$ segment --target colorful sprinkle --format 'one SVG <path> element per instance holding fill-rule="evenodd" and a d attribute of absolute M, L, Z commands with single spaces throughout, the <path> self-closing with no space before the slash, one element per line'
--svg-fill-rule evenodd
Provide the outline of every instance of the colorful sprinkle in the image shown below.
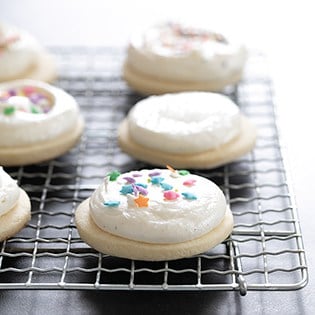
<path fill-rule="evenodd" d="M 192 200 L 196 200 L 197 198 L 195 194 L 190 192 L 184 192 L 182 193 L 181 193 L 184 198 L 185 199 Z"/>
<path fill-rule="evenodd" d="M 150 177 L 153 177 L 161 175 L 161 172 L 157 171 L 154 171 L 148 174 Z"/>
<path fill-rule="evenodd" d="M 146 197 L 140 194 L 138 197 L 139 198 L 134 199 L 134 200 L 138 207 L 148 207 L 149 198 Z"/>
<path fill-rule="evenodd" d="M 121 191 L 120 189 L 120 193 L 124 195 L 131 194 L 134 192 L 134 187 L 132 187 L 136 185 L 130 184 L 122 186 Z"/>
<path fill-rule="evenodd" d="M 185 181 L 184 180 L 183 185 L 190 187 L 194 185 L 196 181 L 195 179 L 190 179 Z"/>
<path fill-rule="evenodd" d="M 3 109 L 3 114 L 7 116 L 13 115 L 15 113 L 16 109 L 14 106 L 8 106 Z"/>
<path fill-rule="evenodd" d="M 147 188 L 148 186 L 148 185 L 144 183 L 136 183 L 137 186 L 142 186 L 140 187 Z"/>
<path fill-rule="evenodd" d="M 142 174 L 140 173 L 132 173 L 132 176 L 135 177 L 142 177 Z"/>
<path fill-rule="evenodd" d="M 167 183 L 162 183 L 164 182 L 160 183 L 161 188 L 162 187 L 164 191 L 170 190 L 174 187 L 173 186 Z"/>
<path fill-rule="evenodd" d="M 178 172 L 181 176 L 185 176 L 190 174 L 191 173 L 187 170 L 179 170 Z"/>
<path fill-rule="evenodd" d="M 132 184 L 130 183 L 135 183 L 136 181 L 134 178 L 130 177 L 125 177 L 122 179 L 125 179 L 127 183 Z"/>
<path fill-rule="evenodd" d="M 180 195 L 177 193 L 171 190 L 167 191 L 166 190 L 163 194 L 164 198 L 167 200 L 176 200 Z"/>
<path fill-rule="evenodd" d="M 167 169 L 171 171 L 172 172 L 176 172 L 176 170 L 172 167 L 170 165 L 166 165 Z"/>
<path fill-rule="evenodd" d="M 140 194 L 145 195 L 149 194 L 148 193 L 148 192 L 145 188 L 141 186 L 136 184 L 132 184 L 133 189 L 133 193 L 136 195 Z"/>
<path fill-rule="evenodd" d="M 111 181 L 115 181 L 121 174 L 120 172 L 115 170 L 116 171 L 113 171 L 107 174 L 108 177 L 109 175 L 109 180 Z"/>
<path fill-rule="evenodd" d="M 109 201 L 105 201 L 104 204 L 105 206 L 110 207 L 118 207 L 120 205 L 120 201 L 110 200 Z"/>
<path fill-rule="evenodd" d="M 160 185 L 163 180 L 164 182 L 164 178 L 163 177 L 155 176 L 151 178 L 151 183 L 154 185 Z"/>

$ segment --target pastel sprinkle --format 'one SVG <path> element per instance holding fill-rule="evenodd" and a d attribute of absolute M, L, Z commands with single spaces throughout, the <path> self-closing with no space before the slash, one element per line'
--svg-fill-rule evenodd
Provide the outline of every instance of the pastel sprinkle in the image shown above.
<path fill-rule="evenodd" d="M 147 188 L 148 186 L 148 185 L 144 183 L 136 183 L 137 186 L 142 186 L 140 187 Z"/>
<path fill-rule="evenodd" d="M 122 179 L 124 179 L 128 182 L 126 183 L 132 184 L 130 183 L 135 183 L 136 181 L 134 178 L 130 177 L 125 177 Z"/>
<path fill-rule="evenodd" d="M 134 192 L 134 188 L 132 187 L 135 185 L 129 184 L 127 185 L 122 186 L 122 189 L 121 187 L 120 193 L 124 195 L 131 194 Z"/>
<path fill-rule="evenodd" d="M 173 186 L 167 183 L 162 183 L 164 182 L 160 183 L 160 186 L 164 189 L 162 190 L 168 191 L 166 190 L 170 190 L 174 187 Z"/>
<path fill-rule="evenodd" d="M 31 107 L 31 111 L 33 114 L 37 114 L 41 112 L 40 111 L 37 107 L 33 106 Z"/>
<path fill-rule="evenodd" d="M 147 195 L 148 193 L 148 192 L 145 188 L 141 186 L 136 184 L 132 184 L 134 194 L 136 195 L 140 194 L 139 193 L 143 195 Z"/>
<path fill-rule="evenodd" d="M 163 177 L 155 176 L 151 178 L 151 183 L 154 185 L 159 185 L 163 180 L 164 182 L 164 178 Z"/>
<path fill-rule="evenodd" d="M 190 192 L 184 192 L 182 193 L 181 193 L 185 200 L 186 199 L 191 200 L 195 200 L 197 199 L 196 195 Z"/>
<path fill-rule="evenodd" d="M 195 179 L 190 179 L 185 181 L 184 180 L 183 185 L 190 187 L 194 185 L 196 181 Z"/>
<path fill-rule="evenodd" d="M 134 200 L 138 207 L 148 207 L 149 198 L 146 197 L 140 194 L 138 198 L 134 199 Z"/>
<path fill-rule="evenodd" d="M 187 170 L 179 170 L 178 173 L 183 176 L 188 175 L 191 173 Z"/>
<path fill-rule="evenodd" d="M 157 171 L 154 171 L 148 174 L 150 177 L 153 177 L 161 175 L 161 172 Z"/>
<path fill-rule="evenodd" d="M 142 177 L 142 174 L 138 173 L 133 173 L 132 176 L 135 177 Z"/>
<path fill-rule="evenodd" d="M 180 195 L 177 193 L 171 190 L 167 190 L 169 191 L 165 191 L 163 194 L 164 198 L 167 200 L 176 200 Z"/>
<path fill-rule="evenodd" d="M 3 109 L 3 114 L 7 116 L 13 115 L 14 114 L 16 110 L 14 106 L 8 106 Z"/>
<path fill-rule="evenodd" d="M 115 181 L 121 174 L 120 172 L 115 170 L 116 171 L 113 171 L 107 174 L 109 176 L 109 180 L 111 181 Z"/>
<path fill-rule="evenodd" d="M 166 165 L 167 169 L 171 171 L 172 172 L 176 172 L 176 170 L 172 167 L 170 165 Z"/>
<path fill-rule="evenodd" d="M 110 200 L 109 201 L 105 201 L 104 204 L 106 206 L 111 207 L 115 207 L 119 206 L 120 202 L 121 201 Z"/>

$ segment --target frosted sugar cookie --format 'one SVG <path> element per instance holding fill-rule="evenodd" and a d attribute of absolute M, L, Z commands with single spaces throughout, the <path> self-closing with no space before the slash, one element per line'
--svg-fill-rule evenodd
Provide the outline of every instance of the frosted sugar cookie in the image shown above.
<path fill-rule="evenodd" d="M 115 256 L 133 259 L 150 261 L 171 260 L 192 256 L 206 251 L 220 243 L 231 233 L 233 226 L 233 218 L 222 192 L 214 183 L 203 177 L 191 174 L 186 170 L 178 170 L 168 169 L 160 169 L 133 171 L 122 174 L 116 171 L 109 173 L 105 178 L 103 183 L 95 190 L 90 198 L 82 202 L 76 210 L 75 219 L 79 234 L 84 241 L 92 247 L 101 252 Z"/>
<path fill-rule="evenodd" d="M 57 71 L 55 62 L 51 55 L 28 33 L 15 27 L 4 24 L 0 24 L 0 82 L 21 79 L 32 79 L 51 82 L 56 78 Z"/>
<path fill-rule="evenodd" d="M 17 183 L 0 167 L 0 242 L 12 236 L 21 230 L 27 223 L 30 219 L 31 215 L 30 209 L 31 207 L 29 198 L 25 192 L 25 191 L 18 187 Z"/>
<path fill-rule="evenodd" d="M 241 79 L 247 56 L 246 50 L 244 46 L 215 32 L 205 29 L 200 29 L 178 23 L 161 23 L 147 28 L 142 32 L 135 33 L 131 38 L 123 71 L 124 78 L 131 87 L 143 94 L 160 94 L 172 92 L 189 91 L 221 91 L 228 85 L 235 84 Z"/>
<path fill-rule="evenodd" d="M 209 92 L 183 92 L 156 96 L 152 96 L 138 102 L 130 111 L 119 127 L 118 136 L 119 144 L 123 151 L 142 161 L 161 166 L 168 164 L 178 168 L 191 168 L 200 169 L 216 167 L 234 160 L 250 151 L 255 144 L 256 134 L 255 128 L 245 116 L 241 114 L 239 108 L 226 96 Z"/>
<path fill-rule="evenodd" d="M 83 130 L 83 120 L 80 114 L 78 106 L 74 98 L 64 91 L 56 87 L 37 81 L 23 80 L 0 83 L 0 164 L 6 166 L 13 166 L 31 164 L 51 159 L 64 153 L 76 144 Z"/>

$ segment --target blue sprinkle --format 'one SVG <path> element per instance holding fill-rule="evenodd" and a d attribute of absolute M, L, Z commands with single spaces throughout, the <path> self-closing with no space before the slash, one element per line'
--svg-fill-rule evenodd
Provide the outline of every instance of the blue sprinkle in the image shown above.
<path fill-rule="evenodd" d="M 196 195 L 190 192 L 185 192 L 181 193 L 184 198 L 190 200 L 195 200 L 197 199 Z"/>
<path fill-rule="evenodd" d="M 131 194 L 134 192 L 133 185 L 131 184 L 126 185 L 122 186 L 121 191 L 120 189 L 120 193 L 124 195 Z"/>
<path fill-rule="evenodd" d="M 157 185 L 162 184 L 160 183 L 165 180 L 164 179 L 163 177 L 155 176 L 151 178 L 151 183 L 155 185 Z"/>
<path fill-rule="evenodd" d="M 105 206 L 112 207 L 118 207 L 120 203 L 120 201 L 110 200 L 109 201 L 105 201 L 104 204 Z"/>
<path fill-rule="evenodd" d="M 147 188 L 149 186 L 147 184 L 143 183 L 135 183 L 136 186 L 140 186 L 144 188 Z"/>
<path fill-rule="evenodd" d="M 173 186 L 169 184 L 165 183 L 161 182 L 163 183 L 160 183 L 160 185 L 163 189 L 165 191 L 174 189 L 173 188 Z"/>

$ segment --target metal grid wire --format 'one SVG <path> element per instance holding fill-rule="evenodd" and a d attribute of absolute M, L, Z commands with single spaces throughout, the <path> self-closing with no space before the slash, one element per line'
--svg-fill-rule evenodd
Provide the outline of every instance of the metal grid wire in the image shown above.
<path fill-rule="evenodd" d="M 130 90 L 121 78 L 121 68 L 125 51 L 117 48 L 53 48 L 58 61 L 60 77 L 56 84 L 72 94 L 78 102 L 85 117 L 86 128 L 80 143 L 67 154 L 49 162 L 31 166 L 6 169 L 28 193 L 32 202 L 32 220 L 19 234 L 0 244 L 0 289 L 51 289 L 188 290 L 239 290 L 242 295 L 249 290 L 289 290 L 301 288 L 307 283 L 307 270 L 300 228 L 283 150 L 280 141 L 273 101 L 272 84 L 266 72 L 265 57 L 255 53 L 250 58 L 244 80 L 235 88 L 228 89 L 224 92 L 238 103 L 242 112 L 249 116 L 258 129 L 258 140 L 254 150 L 234 163 L 213 170 L 193 172 L 211 179 L 222 188 L 231 206 L 235 222 L 234 232 L 228 240 L 209 251 L 195 257 L 167 262 L 152 262 L 132 261 L 98 253 L 80 239 L 74 223 L 74 212 L 79 203 L 89 196 L 110 170 L 126 171 L 150 167 L 122 153 L 117 144 L 116 135 L 117 126 L 131 107 L 141 96 Z"/>

